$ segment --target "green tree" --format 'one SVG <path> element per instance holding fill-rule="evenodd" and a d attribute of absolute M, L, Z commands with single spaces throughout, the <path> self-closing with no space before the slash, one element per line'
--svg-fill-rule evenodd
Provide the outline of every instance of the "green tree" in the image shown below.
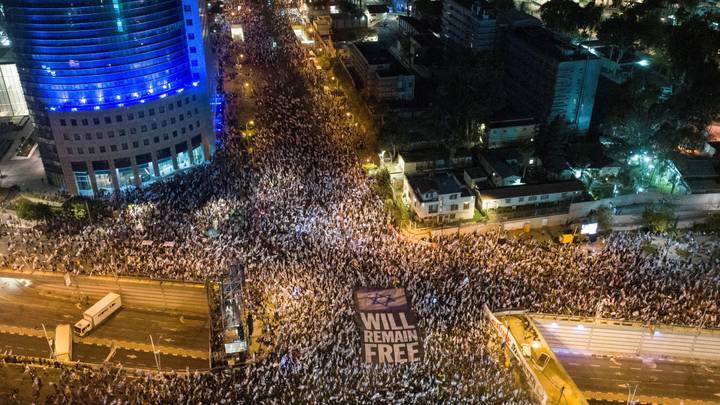
<path fill-rule="evenodd" d="M 41 203 L 34 203 L 23 199 L 23 200 L 18 203 L 16 210 L 16 212 L 19 218 L 27 220 L 44 221 L 49 219 L 53 216 L 52 211 L 49 205 Z"/>
<path fill-rule="evenodd" d="M 67 200 L 63 203 L 62 210 L 65 217 L 76 220 L 81 221 L 90 219 L 95 220 L 106 215 L 107 212 L 104 203 L 100 200 L 87 198 L 77 196 L 79 197 L 73 197 Z"/>
<path fill-rule="evenodd" d="M 612 231 L 613 220 L 613 216 L 612 212 L 610 208 L 606 206 L 600 206 L 597 210 L 592 212 L 589 217 L 598 223 L 598 228 L 600 232 L 608 231 Z"/>
<path fill-rule="evenodd" d="M 446 127 L 451 146 L 475 144 L 479 139 L 480 124 L 485 122 L 505 106 L 505 99 L 501 85 L 501 71 L 495 60 L 488 56 L 465 53 L 457 55 L 441 78 L 437 91 L 437 99 L 435 106 L 439 110 L 437 116 L 442 122 L 441 127 Z"/>
<path fill-rule="evenodd" d="M 557 117 L 547 125 L 544 126 L 538 135 L 536 145 L 536 153 L 540 158 L 545 169 L 550 173 L 556 174 L 565 169 L 567 165 L 568 146 L 575 133 L 562 118 Z"/>
<path fill-rule="evenodd" d="M 705 20 L 695 16 L 681 25 L 673 27 L 672 33 L 665 45 L 672 64 L 673 73 L 682 83 L 697 84 L 709 84 L 718 78 L 718 66 L 716 60 L 717 54 L 720 49 L 720 33 L 710 28 Z M 717 87 L 717 81 L 714 86 Z"/>
<path fill-rule="evenodd" d="M 702 228 L 706 230 L 716 232 L 720 231 L 720 212 L 711 212 L 706 215 L 705 221 Z"/>
<path fill-rule="evenodd" d="M 646 208 L 641 217 L 646 228 L 652 232 L 666 232 L 672 227 L 675 219 L 674 210 L 668 205 L 663 205 L 656 208 Z"/>
<path fill-rule="evenodd" d="M 554 31 L 571 34 L 576 34 L 578 29 L 581 18 L 581 13 L 582 7 L 577 3 L 571 0 L 551 0 L 540 6 L 540 14 L 542 20 L 548 28 Z"/>
<path fill-rule="evenodd" d="M 554 31 L 574 36 L 578 35 L 579 31 L 592 31 L 596 29 L 600 23 L 603 10 L 600 6 L 590 3 L 584 7 L 571 0 L 550 0 L 542 5 L 540 9 L 541 18 L 547 27 Z"/>

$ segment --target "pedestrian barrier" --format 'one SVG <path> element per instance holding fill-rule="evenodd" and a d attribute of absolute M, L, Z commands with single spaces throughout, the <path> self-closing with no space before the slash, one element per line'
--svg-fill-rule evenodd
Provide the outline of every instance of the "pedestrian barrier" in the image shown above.
<path fill-rule="evenodd" d="M 499 337 L 508 347 L 510 351 L 518 362 L 522 370 L 531 389 L 532 393 L 541 405 L 546 405 L 548 400 L 548 395 L 540 382 L 528 363 L 514 338 L 507 328 L 495 316 L 486 305 L 483 305 L 483 312 L 488 321 L 492 324 Z"/>
<path fill-rule="evenodd" d="M 530 314 L 531 319 L 544 338 L 553 349 L 562 349 L 584 353 L 597 353 L 690 358 L 720 361 L 720 330 L 683 327 L 663 325 L 644 325 L 632 322 L 591 318 Z"/>

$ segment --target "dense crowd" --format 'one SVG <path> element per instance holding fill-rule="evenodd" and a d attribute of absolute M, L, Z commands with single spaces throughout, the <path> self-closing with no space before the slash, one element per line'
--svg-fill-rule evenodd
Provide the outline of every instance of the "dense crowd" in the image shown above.
<path fill-rule="evenodd" d="M 236 110 L 247 95 L 226 93 L 221 147 L 212 163 L 118 197 L 116 215 L 88 224 L 56 221 L 34 229 L 4 228 L 9 238 L 9 253 L 0 264 L 12 268 L 91 274 L 114 274 L 190 280 L 221 279 L 232 265 L 244 266 L 248 287 L 247 302 L 258 314 L 270 310 L 279 318 L 269 356 L 235 372 L 143 375 L 116 369 L 62 369 L 61 382 L 49 402 L 60 403 L 76 402 L 157 403 L 316 402 L 491 403 L 525 403 L 531 401 L 499 359 L 503 356 L 481 313 L 484 303 L 493 309 L 522 308 L 539 312 L 612 317 L 648 322 L 720 327 L 720 241 L 694 232 L 680 237 L 616 233 L 606 239 L 602 250 L 501 237 L 497 233 L 460 235 L 435 239 L 433 244 L 413 242 L 394 230 L 369 178 L 360 170 L 354 149 L 360 136 L 352 117 L 324 89 L 326 78 L 306 62 L 308 55 L 296 39 L 281 6 L 261 3 L 232 7 L 243 26 L 246 42 L 231 42 L 227 22 L 220 22 L 215 44 L 224 77 L 232 77 L 239 55 L 262 76 L 264 85 L 251 95 L 257 114 L 251 136 L 241 136 Z M 352 290 L 369 286 L 405 286 L 423 333 L 423 360 L 404 366 L 370 366 L 360 361 L 360 338 L 353 320 Z M 671 246 L 680 246 L 692 255 L 668 254 Z M 279 365 L 290 356 L 294 365 L 290 370 Z"/>

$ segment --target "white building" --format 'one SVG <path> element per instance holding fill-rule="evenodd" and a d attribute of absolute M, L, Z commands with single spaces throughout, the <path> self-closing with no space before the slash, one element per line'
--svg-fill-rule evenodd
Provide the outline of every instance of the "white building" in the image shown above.
<path fill-rule="evenodd" d="M 405 202 L 416 214 L 420 220 L 432 223 L 442 223 L 460 220 L 468 220 L 473 218 L 474 212 L 475 198 L 466 187 L 462 185 L 452 173 L 429 173 L 427 174 L 406 175 L 403 186 L 403 198 Z"/>
<path fill-rule="evenodd" d="M 479 209 L 483 210 L 503 208 L 514 208 L 520 206 L 545 204 L 576 200 L 580 198 L 584 191 L 584 187 L 582 183 L 576 180 L 553 183 L 523 185 L 483 189 L 477 191 L 478 195 L 477 205 Z"/>
<path fill-rule="evenodd" d="M 415 77 L 401 66 L 397 60 L 379 43 L 371 42 L 358 42 L 350 45 L 349 49 L 353 68 L 359 76 L 363 86 L 362 93 L 367 97 L 382 101 L 387 100 L 400 100 L 409 101 L 414 99 Z"/>
<path fill-rule="evenodd" d="M 490 149 L 502 148 L 516 145 L 527 142 L 533 142 L 538 133 L 539 129 L 537 122 L 532 117 L 526 118 L 505 118 L 495 119 L 489 122 L 483 131 L 483 142 L 485 146 Z"/>

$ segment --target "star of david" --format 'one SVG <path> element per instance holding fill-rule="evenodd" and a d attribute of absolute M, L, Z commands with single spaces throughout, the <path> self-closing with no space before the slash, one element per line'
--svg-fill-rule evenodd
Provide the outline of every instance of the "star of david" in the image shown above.
<path fill-rule="evenodd" d="M 381 304 L 385 306 L 388 306 L 391 302 L 395 301 L 395 298 L 393 298 L 392 294 L 384 294 L 376 293 L 372 298 L 372 304 Z"/>

